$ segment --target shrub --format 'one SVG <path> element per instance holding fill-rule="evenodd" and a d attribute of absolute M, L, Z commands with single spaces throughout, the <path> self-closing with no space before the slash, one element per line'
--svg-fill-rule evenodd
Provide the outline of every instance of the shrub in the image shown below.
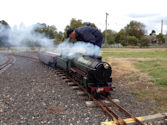
<path fill-rule="evenodd" d="M 144 36 L 143 36 L 140 41 L 140 47 L 148 47 L 149 43 L 150 43 L 150 39 Z"/>
<path fill-rule="evenodd" d="M 135 45 L 136 46 L 137 45 L 139 40 L 134 36 L 129 36 L 127 37 L 128 45 Z"/>

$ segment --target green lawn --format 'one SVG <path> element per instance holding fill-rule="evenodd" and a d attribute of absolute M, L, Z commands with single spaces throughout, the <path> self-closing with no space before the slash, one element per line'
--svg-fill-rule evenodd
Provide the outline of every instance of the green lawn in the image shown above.
<path fill-rule="evenodd" d="M 135 63 L 135 66 L 139 69 L 141 70 L 139 71 L 146 72 L 156 80 L 154 81 L 158 84 L 165 85 L 167 85 L 167 59 L 165 60 L 160 60 L 156 59 L 158 60 L 144 61 L 139 61 Z"/>
<path fill-rule="evenodd" d="M 156 109 L 154 106 L 154 108 L 150 107 L 150 111 L 151 110 L 157 113 L 158 112 L 166 112 L 167 110 L 167 48 L 150 48 L 146 49 L 134 48 L 135 49 L 129 48 L 103 48 L 102 51 L 103 51 L 102 55 L 104 60 L 111 60 L 111 61 L 115 59 L 116 60 L 111 63 L 115 69 L 116 71 L 118 68 L 118 73 L 121 69 L 119 68 L 125 63 L 128 61 L 135 66 L 136 69 L 138 69 L 137 72 L 133 73 L 132 78 L 139 78 L 137 79 L 131 79 L 131 76 L 129 75 L 122 76 L 121 79 L 125 78 L 127 82 L 126 86 L 129 85 L 127 88 L 129 87 L 129 92 L 130 92 L 135 95 L 142 101 L 148 101 L 152 102 L 156 105 Z M 122 60 L 122 64 L 121 62 L 117 62 L 117 60 L 120 61 Z M 121 74 L 122 73 L 118 74 L 116 74 L 121 76 Z M 117 81 L 119 84 L 119 79 Z M 132 84 L 127 84 L 129 83 L 134 83 Z M 121 85 L 121 81 L 120 79 L 120 83 Z M 116 59 L 119 58 L 121 59 Z"/>
<path fill-rule="evenodd" d="M 129 58 L 167 58 L 167 52 L 129 52 L 123 51 L 125 52 L 119 51 L 114 51 L 116 52 L 110 51 L 112 52 L 106 51 L 108 52 L 103 51 L 102 56 L 105 58 L 110 56 L 112 57 L 116 57 L 120 58 L 118 57 Z"/>
<path fill-rule="evenodd" d="M 146 72 L 147 73 L 151 76 L 152 76 L 154 82 L 158 83 L 156 84 L 167 85 L 167 49 L 138 49 L 118 48 L 103 48 L 102 51 L 103 51 L 102 55 L 105 60 L 107 57 L 122 58 L 149 58 L 149 60 L 139 61 L 138 61 L 134 63 L 137 69 L 138 69 L 142 72 Z"/>

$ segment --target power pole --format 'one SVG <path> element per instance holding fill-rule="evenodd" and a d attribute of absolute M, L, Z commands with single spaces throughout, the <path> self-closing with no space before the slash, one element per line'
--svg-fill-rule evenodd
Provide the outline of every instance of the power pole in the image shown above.
<path fill-rule="evenodd" d="M 109 15 L 106 11 L 106 17 L 105 24 L 106 22 L 105 33 L 105 46 L 107 46 L 107 16 Z"/>
<path fill-rule="evenodd" d="M 163 18 L 161 21 L 161 34 L 163 34 Z"/>

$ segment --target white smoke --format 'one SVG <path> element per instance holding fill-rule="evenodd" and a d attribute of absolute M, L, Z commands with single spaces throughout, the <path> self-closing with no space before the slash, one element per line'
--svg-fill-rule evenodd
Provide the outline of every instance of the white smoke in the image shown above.
<path fill-rule="evenodd" d="M 48 38 L 43 34 L 36 32 L 35 29 L 40 28 L 42 28 L 42 25 L 38 24 L 33 25 L 29 26 L 26 27 L 24 24 L 21 24 L 18 26 L 11 27 L 11 28 L 10 32 L 6 33 L 7 35 L 8 33 L 8 43 L 10 43 L 10 45 L 17 47 L 29 47 L 30 43 L 32 45 L 38 45 L 45 48 L 52 47 L 53 47 L 54 43 L 53 45 L 53 39 L 50 39 Z"/>
<path fill-rule="evenodd" d="M 10 32 L 10 31 L 9 27 L 0 23 L 0 44 L 5 46 L 6 45 L 7 45 L 8 36 Z"/>
<path fill-rule="evenodd" d="M 0 37 L 5 36 L 8 34 L 8 28 L 4 25 L 0 23 Z"/>
<path fill-rule="evenodd" d="M 73 58 L 77 58 L 81 56 L 82 55 L 97 56 L 99 56 L 101 54 L 101 50 L 100 47 L 97 46 L 90 43 L 82 42 L 83 41 L 78 41 L 75 43 L 73 43 L 69 42 L 69 39 L 67 39 L 62 43 L 60 43 L 60 44 L 56 46 L 56 48 L 54 52 L 60 53 L 63 57 L 71 59 Z"/>
<path fill-rule="evenodd" d="M 8 43 L 10 43 L 10 45 L 17 47 L 30 47 L 29 44 L 37 44 L 41 46 L 43 49 L 43 47 L 47 49 L 47 50 L 54 49 L 54 52 L 60 53 L 63 57 L 71 59 L 74 58 L 81 57 L 81 55 L 98 56 L 101 54 L 101 48 L 88 42 L 78 41 L 75 43 L 69 42 L 69 39 L 67 39 L 62 43 L 61 43 L 55 47 L 54 46 L 54 40 L 52 39 L 47 38 L 45 35 L 34 31 L 38 28 L 43 28 L 42 25 L 38 24 L 26 27 L 25 25 L 21 24 L 22 25 L 12 27 L 10 30 L 4 30 L 5 27 L 2 27 L 0 24 L 1 29 L 0 27 L 0 35 L 8 35 Z M 1 30 L 7 31 L 5 32 L 1 33 Z"/>

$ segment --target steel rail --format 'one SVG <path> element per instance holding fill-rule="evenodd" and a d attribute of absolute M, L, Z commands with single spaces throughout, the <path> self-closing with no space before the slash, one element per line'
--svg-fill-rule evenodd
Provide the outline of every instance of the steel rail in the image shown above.
<path fill-rule="evenodd" d="M 108 115 L 117 125 L 121 125 L 117 119 L 112 115 L 114 114 L 109 113 L 111 112 L 107 110 L 103 104 L 92 96 L 85 88 L 76 81 L 71 78 L 68 76 L 67 76 L 70 80 L 79 86 L 79 88 L 81 88 L 89 97 L 90 98 L 94 101 L 95 105 L 96 104 Z"/>
<path fill-rule="evenodd" d="M 91 98 L 94 102 L 95 104 L 99 106 L 102 110 L 103 111 L 118 125 L 121 125 L 123 123 L 125 125 L 127 125 L 126 122 L 113 111 L 103 102 L 100 100 L 95 99 L 85 88 L 76 81 L 67 75 L 66 76 L 67 78 L 71 80 L 71 81 L 79 86 L 79 88 L 81 88 L 84 92 L 85 93 L 90 97 L 88 98 Z M 60 74 L 59 72 L 58 74 Z"/>
<path fill-rule="evenodd" d="M 107 106 L 102 100 L 97 100 L 100 102 L 105 106 L 107 110 L 111 112 L 119 121 L 125 125 L 127 125 L 127 123 L 118 115 Z"/>
<path fill-rule="evenodd" d="M 107 100 L 113 104 L 117 107 L 122 111 L 125 113 L 135 121 L 138 123 L 140 124 L 138 125 L 144 125 L 144 124 L 131 114 L 122 107 L 113 101 L 112 102 L 112 98 L 111 100 L 108 96 L 107 99 Z"/>
<path fill-rule="evenodd" d="M 13 54 L 9 54 L 11 55 L 20 57 L 27 58 L 32 60 L 39 61 L 39 58 L 32 57 L 28 56 L 21 55 Z"/>
<path fill-rule="evenodd" d="M 0 65 L 0 70 L 4 68 L 8 65 L 12 63 L 13 59 L 13 58 L 9 56 L 5 56 L 8 58 L 7 61 Z"/>
<path fill-rule="evenodd" d="M 99 99 L 98 100 L 93 97 L 81 84 L 70 77 L 66 74 L 65 74 L 67 78 L 71 80 L 71 81 L 79 86 L 79 88 L 81 88 L 84 92 L 85 93 L 89 96 L 88 97 L 92 99 L 95 104 L 99 106 L 102 110 L 103 111 L 118 125 L 123 125 L 121 124 L 126 125 L 128 124 L 118 115 L 113 111 L 112 110 L 112 109 L 108 107 L 106 103 Z M 118 108 L 125 113 L 135 121 L 139 124 L 137 125 L 144 125 L 143 123 L 136 118 L 131 114 L 116 103 L 112 101 L 108 96 L 107 99 L 107 100 Z"/>

